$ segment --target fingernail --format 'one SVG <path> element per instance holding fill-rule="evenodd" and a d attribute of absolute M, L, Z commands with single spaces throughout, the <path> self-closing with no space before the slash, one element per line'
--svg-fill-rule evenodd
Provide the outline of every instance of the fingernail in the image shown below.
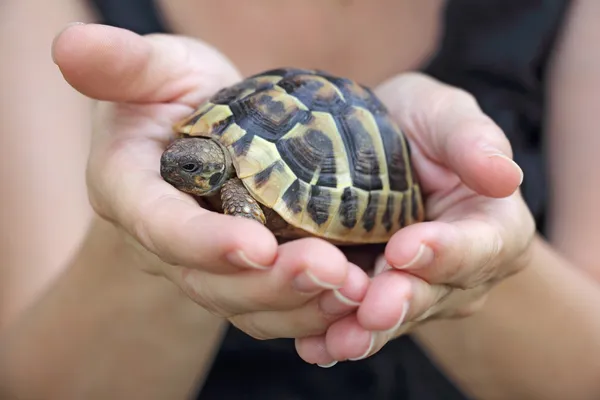
<path fill-rule="evenodd" d="M 362 360 L 369 356 L 374 347 L 375 343 L 375 338 L 376 334 L 372 331 L 370 334 L 370 342 L 369 346 L 365 352 L 360 356 L 355 358 L 351 358 L 348 360 L 353 361 L 357 361 Z"/>
<path fill-rule="evenodd" d="M 77 22 L 73 22 L 69 23 L 62 28 L 55 36 L 52 42 L 51 49 L 51 56 L 54 63 L 56 64 L 56 62 L 54 54 L 54 46 L 57 39 L 62 33 L 68 29 L 73 26 L 80 25 L 85 25 L 85 23 L 76 21 Z"/>
<path fill-rule="evenodd" d="M 352 300 L 343 295 L 340 291 L 336 289 L 336 290 L 333 291 L 335 298 L 337 299 L 342 303 L 348 306 L 359 306 L 360 304 L 361 303 Z"/>
<path fill-rule="evenodd" d="M 386 262 L 382 262 L 382 263 L 377 264 L 374 271 L 374 276 L 380 275 L 380 274 L 384 272 L 392 269 L 392 267 L 388 264 Z"/>
<path fill-rule="evenodd" d="M 428 246 L 424 244 L 421 244 L 416 254 L 411 261 L 406 264 L 398 266 L 394 266 L 394 268 L 399 269 L 416 269 L 421 268 L 433 262 L 435 255 L 432 249 Z"/>
<path fill-rule="evenodd" d="M 410 306 L 409 301 L 405 301 L 403 305 L 402 312 L 400 317 L 397 323 L 391 328 L 385 331 L 384 333 L 393 335 L 402 325 L 403 324 Z"/>
<path fill-rule="evenodd" d="M 333 290 L 333 297 L 327 294 L 321 298 L 319 302 L 319 306 L 322 312 L 329 315 L 341 315 L 347 313 L 360 306 L 360 303 L 352 300 L 343 295 L 339 290 Z"/>
<path fill-rule="evenodd" d="M 337 361 L 334 361 L 328 364 L 317 364 L 319 367 L 324 368 L 330 368 L 336 365 L 337 363 Z"/>
<path fill-rule="evenodd" d="M 341 286 L 336 285 L 324 282 L 320 280 L 309 271 L 308 270 L 295 277 L 293 281 L 293 285 L 296 290 L 300 292 L 308 293 L 313 292 L 324 289 L 339 289 Z"/>
<path fill-rule="evenodd" d="M 233 264 L 240 267 L 245 268 L 250 268 L 260 270 L 266 270 L 270 268 L 268 266 L 264 266 L 253 261 L 248 258 L 242 250 L 237 250 L 227 256 L 227 259 Z"/>
<path fill-rule="evenodd" d="M 494 153 L 489 156 L 490 158 L 494 157 L 498 157 L 506 160 L 517 170 L 520 175 L 520 178 L 519 187 L 522 183 L 524 178 L 524 174 L 521 168 L 520 167 L 514 160 L 502 153 Z"/>

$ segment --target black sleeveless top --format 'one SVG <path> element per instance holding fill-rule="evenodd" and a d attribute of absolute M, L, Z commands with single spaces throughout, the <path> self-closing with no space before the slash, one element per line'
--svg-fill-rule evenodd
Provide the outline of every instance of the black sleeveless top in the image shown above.
<path fill-rule="evenodd" d="M 541 133 L 544 113 L 544 89 L 548 58 L 563 23 L 570 1 L 566 0 L 448 0 L 445 17 L 445 35 L 439 52 L 422 70 L 443 81 L 465 89 L 475 95 L 484 111 L 502 128 L 512 143 L 515 160 L 524 170 L 523 194 L 538 223 L 538 229 L 543 235 L 547 196 L 546 177 Z M 466 396 L 457 389 L 408 335 L 387 344 L 378 354 L 364 361 L 340 363 L 329 370 L 306 364 L 296 354 L 292 340 L 257 341 L 230 327 L 198 399 L 205 400 L 215 399 L 310 400 L 326 399 L 467 400 Z M 96 8 L 103 23 L 126 28 L 141 34 L 161 32 L 169 32 L 152 0 L 90 0 Z"/>

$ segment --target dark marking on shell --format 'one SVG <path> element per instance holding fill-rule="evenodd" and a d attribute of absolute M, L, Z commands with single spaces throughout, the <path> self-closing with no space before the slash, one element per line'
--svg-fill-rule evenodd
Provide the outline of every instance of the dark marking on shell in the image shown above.
<path fill-rule="evenodd" d="M 352 228 L 356 225 L 357 221 L 358 205 L 358 197 L 355 191 L 352 187 L 346 187 L 343 192 L 341 196 L 341 200 L 339 209 L 339 213 L 340 221 L 343 226 L 347 228 Z"/>
<path fill-rule="evenodd" d="M 411 213 L 413 221 L 417 221 L 419 220 L 421 216 L 419 214 L 419 201 L 418 194 L 417 190 L 413 189 L 411 195 L 411 201 L 412 213 Z"/>
<path fill-rule="evenodd" d="M 372 193 L 370 192 L 368 196 L 368 202 L 364 213 L 362 219 L 364 229 L 368 232 L 372 231 L 375 225 L 379 199 L 379 193 Z"/>
<path fill-rule="evenodd" d="M 331 202 L 331 195 L 329 191 L 318 186 L 313 185 L 311 189 L 310 196 L 307 206 L 307 211 L 311 217 L 312 220 L 319 226 L 326 222 L 329 218 L 329 210 Z"/>
<path fill-rule="evenodd" d="M 250 134 L 251 133 L 246 133 L 246 134 L 233 143 L 231 146 L 237 158 L 238 157 L 243 156 L 247 154 L 252 142 L 254 135 Z"/>
<path fill-rule="evenodd" d="M 409 197 L 406 193 L 402 198 L 401 207 L 401 211 L 399 217 L 399 223 L 401 227 L 402 227 L 406 226 L 407 222 L 407 213 L 409 209 L 408 207 L 410 206 L 409 201 Z"/>
<path fill-rule="evenodd" d="M 283 102 L 273 98 L 273 96 L 265 94 L 255 96 L 257 106 L 262 107 L 266 110 L 266 114 L 270 116 L 274 121 L 280 121 L 284 119 L 286 115 L 287 111 Z"/>
<path fill-rule="evenodd" d="M 193 126 L 194 125 L 203 117 L 216 106 L 213 104 L 209 106 L 208 105 L 207 109 L 202 112 L 198 113 L 185 122 L 185 125 L 189 126 Z"/>
<path fill-rule="evenodd" d="M 291 109 L 287 109 L 284 103 L 265 93 L 251 95 L 239 101 L 230 103 L 230 107 L 236 124 L 250 134 L 257 135 L 266 140 L 271 142 L 275 142 L 283 136 L 297 124 L 308 121 L 311 117 L 310 112 L 297 108 Z M 268 110 L 266 113 L 261 110 Z"/>
<path fill-rule="evenodd" d="M 385 212 L 382 216 L 382 221 L 381 221 L 387 232 L 391 230 L 393 224 L 392 222 L 392 218 L 394 211 L 394 195 L 390 194 L 387 199 Z"/>
<path fill-rule="evenodd" d="M 353 112 L 353 108 L 349 107 L 340 115 L 333 115 L 341 135 L 344 139 L 344 144 L 352 177 L 353 184 L 357 187 L 368 191 L 381 190 L 383 186 L 380 176 L 380 168 L 376 152 L 371 137 L 359 119 Z"/>
<path fill-rule="evenodd" d="M 290 95 L 295 97 L 306 106 L 309 110 L 313 111 L 337 113 L 345 107 L 345 102 L 335 90 L 335 86 L 327 81 L 323 81 L 315 79 L 311 76 L 301 75 L 298 75 L 280 80 L 277 85 L 284 89 Z"/>
<path fill-rule="evenodd" d="M 301 201 L 303 196 L 301 192 L 302 188 L 298 179 L 296 179 L 283 194 L 282 199 L 286 204 L 288 208 L 292 213 L 297 214 L 302 211 L 302 205 Z"/>
<path fill-rule="evenodd" d="M 228 116 L 228 117 L 224 119 L 214 123 L 211 128 L 210 134 L 218 136 L 221 136 L 234 121 L 234 120 L 233 116 Z"/>
<path fill-rule="evenodd" d="M 269 82 L 262 82 L 252 79 L 246 79 L 231 86 L 226 87 L 220 90 L 211 97 L 209 101 L 216 104 L 228 105 L 239 100 L 240 95 L 247 90 L 253 90 L 254 93 L 269 89 L 273 87 L 273 83 Z"/>
<path fill-rule="evenodd" d="M 256 187 L 259 188 L 263 187 L 268 181 L 272 173 L 276 171 L 282 171 L 283 169 L 282 160 L 277 160 L 262 171 L 254 175 L 254 182 Z"/>
<path fill-rule="evenodd" d="M 347 105 L 361 107 L 367 109 L 375 116 L 388 114 L 388 109 L 380 100 L 368 86 L 359 83 L 346 78 L 333 76 L 325 72 L 321 76 L 336 86 L 344 96 Z"/>
<path fill-rule="evenodd" d="M 313 129 L 309 129 L 304 135 L 287 138 L 283 138 L 275 144 L 282 158 L 288 165 L 298 178 L 307 183 L 310 183 L 316 171 L 320 169 L 317 185 L 332 187 L 336 187 L 337 183 L 336 170 L 336 161 L 331 140 L 323 132 Z"/>
<path fill-rule="evenodd" d="M 406 161 L 403 145 L 403 141 L 400 135 L 399 129 L 388 116 L 378 115 L 375 118 L 383 143 L 388 170 L 388 177 L 390 189 L 394 191 L 403 191 L 408 188 Z"/>

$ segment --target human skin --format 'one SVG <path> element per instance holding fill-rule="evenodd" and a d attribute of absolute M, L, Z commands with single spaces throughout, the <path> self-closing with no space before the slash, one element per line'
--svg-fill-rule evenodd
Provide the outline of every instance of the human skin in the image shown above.
<path fill-rule="evenodd" d="M 597 41 L 592 17 L 597 11 L 592 2 L 580 2 L 569 29 L 563 47 L 558 53 L 551 88 L 553 109 L 550 126 L 554 171 L 551 178 L 557 183 L 553 197 L 556 203 L 550 220 L 553 224 L 550 245 L 539 237 L 532 242 L 531 259 L 526 269 L 493 289 L 485 307 L 469 319 L 430 323 L 415 331 L 427 348 L 460 383 L 464 389 L 477 393 L 483 398 L 597 398 L 598 367 L 593 364 L 598 358 L 598 339 L 597 310 L 593 305 L 598 304 L 596 257 L 597 224 L 591 216 L 598 197 L 588 184 L 586 196 L 579 196 L 577 189 L 567 190 L 572 185 L 579 185 L 582 177 L 592 183 L 597 181 L 594 164 L 598 160 L 586 150 L 596 148 L 589 143 L 594 138 L 590 131 L 597 112 L 592 101 L 586 101 L 597 89 L 597 60 L 586 49 Z M 52 368 L 66 372 L 62 379 L 53 383 L 68 386 L 77 370 L 65 367 L 64 356 L 49 346 L 47 358 L 39 358 L 41 353 L 29 352 L 42 371 Z M 64 341 L 88 335 L 79 331 L 65 331 L 55 313 L 44 313 L 45 319 L 33 312 L 29 315 L 40 323 L 39 328 L 23 336 L 22 343 L 37 343 L 28 340 L 53 324 L 59 328 Z M 126 373 L 136 361 L 134 356 L 126 363 L 112 359 L 104 360 L 104 374 L 99 374 L 98 382 L 111 382 L 121 367 Z M 155 386 L 171 394 L 167 387 L 186 391 L 179 386 L 186 378 L 173 373 Z M 132 288 L 125 291 L 109 309 L 113 313 L 136 292 Z M 77 355 L 74 346 L 75 361 L 82 369 L 99 360 L 92 357 L 86 360 L 86 354 Z M 43 379 L 28 375 L 31 380 L 21 380 L 22 385 L 40 382 L 39 391 L 45 388 Z M 134 378 L 128 383 L 133 390 L 141 390 L 145 386 Z M 13 352 L 12 356 L 21 359 L 27 355 L 27 348 L 16 346 L 22 353 Z M 94 270 L 89 254 L 81 253 L 87 267 Z M 119 394 L 119 387 L 104 386 L 109 395 Z M 112 319 L 95 320 L 99 327 L 110 326 Z M 130 326 L 131 332 L 152 332 L 152 329 Z M 92 312 L 93 308 L 82 305 L 77 314 Z M 108 339 L 102 348 L 118 350 Z M 137 366 L 152 368 L 144 357 Z M 63 305 L 54 309 L 65 314 L 70 310 Z M 147 356 L 156 362 L 161 357 L 151 352 Z M 82 281 L 70 279 L 72 289 Z M 185 370 L 185 363 L 172 363 Z M 561 368 L 561 375 L 555 373 L 557 366 Z M 138 338 L 133 335 L 128 339 L 132 342 Z M 89 381 L 81 386 L 93 387 Z M 94 242 L 103 243 L 95 235 Z M 572 140 L 575 131 L 579 140 Z M 106 254 L 112 247 L 101 250 Z M 164 343 L 172 343 L 162 336 Z M 560 258 L 557 252 L 567 256 Z M 532 315 L 539 317 L 531 321 Z"/>
<path fill-rule="evenodd" d="M 475 398 L 487 399 L 592 400 L 600 397 L 600 252 L 598 245 L 600 238 L 600 215 L 595 211 L 600 199 L 600 159 L 597 154 L 600 144 L 597 128 L 600 111 L 597 95 L 600 89 L 600 52 L 595 50 L 600 39 L 600 25 L 596 22 L 600 11 L 600 3 L 591 0 L 574 2 L 552 58 L 548 79 L 548 107 L 545 122 L 547 137 L 550 201 L 547 238 L 536 235 L 532 244 L 532 256 L 529 265 L 519 274 L 504 281 L 492 290 L 483 308 L 471 317 L 463 320 L 439 321 L 421 327 L 414 333 L 428 352 L 455 381 Z"/>
<path fill-rule="evenodd" d="M 69 299 L 87 293 L 106 290 L 126 272 L 146 283 L 149 276 L 157 282 L 170 281 L 188 297 L 188 303 L 178 296 L 178 307 L 187 308 L 190 302 L 198 304 L 197 335 L 208 335 L 203 329 L 213 330 L 215 324 L 203 323 L 207 311 L 229 321 L 248 334 L 263 339 L 279 337 L 306 338 L 330 333 L 330 326 L 345 315 L 352 315 L 373 286 L 364 271 L 348 261 L 340 250 L 320 239 L 303 239 L 277 246 L 275 239 L 265 227 L 253 221 L 210 212 L 201 208 L 194 200 L 164 182 L 158 172 L 160 155 L 169 137 L 172 123 L 193 110 L 193 106 L 220 87 L 239 78 L 234 68 L 215 50 L 195 40 L 165 35 L 154 35 L 143 38 L 125 30 L 95 25 L 68 27 L 55 42 L 53 55 L 67 81 L 80 92 L 98 100 L 88 172 L 90 202 L 104 222 L 104 240 L 90 233 L 86 244 L 95 248 L 105 241 L 119 248 L 106 247 L 105 252 L 114 257 L 106 260 L 82 252 L 55 287 L 9 333 L 4 343 L 5 358 L 13 367 L 6 370 L 18 393 L 32 375 L 31 364 L 35 358 L 36 370 L 43 376 L 43 365 L 60 363 L 72 374 L 103 363 L 87 355 L 85 349 L 95 342 L 103 352 L 122 354 L 120 336 L 103 335 L 103 341 L 93 340 L 100 331 L 105 333 L 112 314 L 99 311 L 105 318 L 93 318 L 77 330 L 79 340 L 65 340 L 64 329 L 86 309 L 116 311 L 118 305 L 129 304 L 143 292 L 157 290 L 141 283 L 112 297 L 90 299 L 91 304 L 68 305 Z M 497 130 L 472 136 L 478 130 L 467 130 L 448 147 L 488 143 L 482 152 L 454 162 L 488 165 L 487 176 L 499 173 L 506 185 L 484 190 L 490 195 L 505 198 L 520 182 L 520 170 L 505 156 L 498 157 L 499 148 L 510 149 L 506 140 L 493 125 L 488 125 Z M 438 97 L 447 90 L 451 100 L 463 93 L 418 74 L 406 74 L 393 84 L 402 98 L 413 98 L 414 111 L 428 118 L 431 109 L 415 93 L 429 93 Z M 52 380 L 26 390 L 46 390 L 61 397 L 89 394 L 94 386 L 72 387 L 64 379 Z M 412 310 L 425 311 L 437 301 L 438 288 L 424 285 L 412 292 Z M 155 332 L 154 321 L 131 319 L 117 322 L 130 333 Z M 140 377 L 170 366 L 168 357 L 164 362 L 146 362 Z M 180 367 L 198 371 L 198 360 L 190 356 L 179 360 Z M 451 125 L 459 113 L 435 114 L 443 126 Z M 124 383 L 99 392 L 132 390 L 134 383 Z M 469 123 L 476 109 L 472 101 L 467 103 L 465 121 Z M 162 388 L 167 394 L 178 391 L 165 377 Z M 163 338 L 164 345 L 183 346 L 190 343 Z M 88 274 L 107 274 L 107 280 L 84 278 Z M 435 190 L 436 179 L 424 183 L 425 190 Z M 104 373 L 108 374 L 115 358 L 107 358 Z M 444 130 L 430 131 L 433 142 Z M 47 331 L 61 330 L 60 336 L 48 337 Z M 508 273 L 512 269 L 498 269 L 492 276 Z M 191 388 L 173 380 L 186 394 Z M 31 343 L 43 343 L 42 357 L 39 348 L 31 347 Z M 128 48 L 127 58 L 123 57 L 122 47 Z M 72 382 L 79 382 L 80 377 L 71 375 Z M 107 261 L 117 266 L 102 268 Z M 472 176 L 473 186 L 477 186 L 477 176 Z M 465 275 L 463 284 L 469 284 L 469 275 Z M 348 347 L 343 351 L 361 350 Z M 45 334 L 43 342 L 36 337 Z"/>
<path fill-rule="evenodd" d="M 3 3 L 1 53 L 11 55 L 9 62 L 0 64 L 4 90 L 2 94 L 2 180 L 4 197 L 0 200 L 3 222 L 0 228 L 0 290 L 5 297 L 1 304 L 0 326 L 6 326 L 34 301 L 63 270 L 81 242 L 92 215 L 85 189 L 85 169 L 91 130 L 90 117 L 92 102 L 69 87 L 47 55 L 54 35 L 69 21 L 92 21 L 97 17 L 84 0 L 57 0 L 51 4 L 37 0 L 10 0 Z M 316 61 L 330 72 L 353 77 L 372 86 L 396 72 L 416 67 L 430 55 L 435 46 L 442 0 L 428 0 L 419 2 L 376 0 L 364 4 L 343 1 L 330 3 L 324 8 L 322 2 L 297 2 L 288 4 L 283 9 L 276 3 L 265 1 L 247 6 L 234 1 L 196 0 L 175 0 L 156 3 L 175 30 L 192 37 L 200 37 L 235 59 L 235 65 L 243 75 L 278 65 L 312 66 Z M 296 38 L 292 49 L 284 35 L 273 35 L 271 31 L 280 32 L 281 22 Z M 397 44 L 397 37 L 412 37 L 411 41 L 392 54 L 387 49 Z M 367 56 L 368 62 L 348 63 L 358 55 Z M 240 37 L 240 32 L 255 44 L 250 49 Z M 40 171 L 54 179 L 40 179 Z M 221 29 L 223 17 L 229 29 Z M 28 26 L 27 35 L 23 35 L 24 26 Z M 308 23 L 312 26 L 310 30 L 304 28 Z M 9 134 L 21 130 L 21 135 Z M 37 134 L 47 131 L 52 134 Z"/>

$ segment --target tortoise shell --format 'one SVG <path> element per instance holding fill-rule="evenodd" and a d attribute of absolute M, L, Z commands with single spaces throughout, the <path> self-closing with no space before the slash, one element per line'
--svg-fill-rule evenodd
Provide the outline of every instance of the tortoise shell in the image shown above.
<path fill-rule="evenodd" d="M 317 236 L 339 242 L 368 243 L 386 242 L 393 233 L 405 226 L 424 220 L 424 211 L 420 187 L 410 159 L 410 147 L 402 132 L 390 116 L 386 108 L 370 89 L 349 79 L 333 76 L 323 71 L 283 68 L 254 75 L 232 86 L 224 88 L 202 104 L 192 115 L 175 125 L 175 131 L 181 137 L 205 136 L 215 139 L 229 150 L 236 173 L 252 196 L 267 209 L 272 209 L 290 225 Z"/>

